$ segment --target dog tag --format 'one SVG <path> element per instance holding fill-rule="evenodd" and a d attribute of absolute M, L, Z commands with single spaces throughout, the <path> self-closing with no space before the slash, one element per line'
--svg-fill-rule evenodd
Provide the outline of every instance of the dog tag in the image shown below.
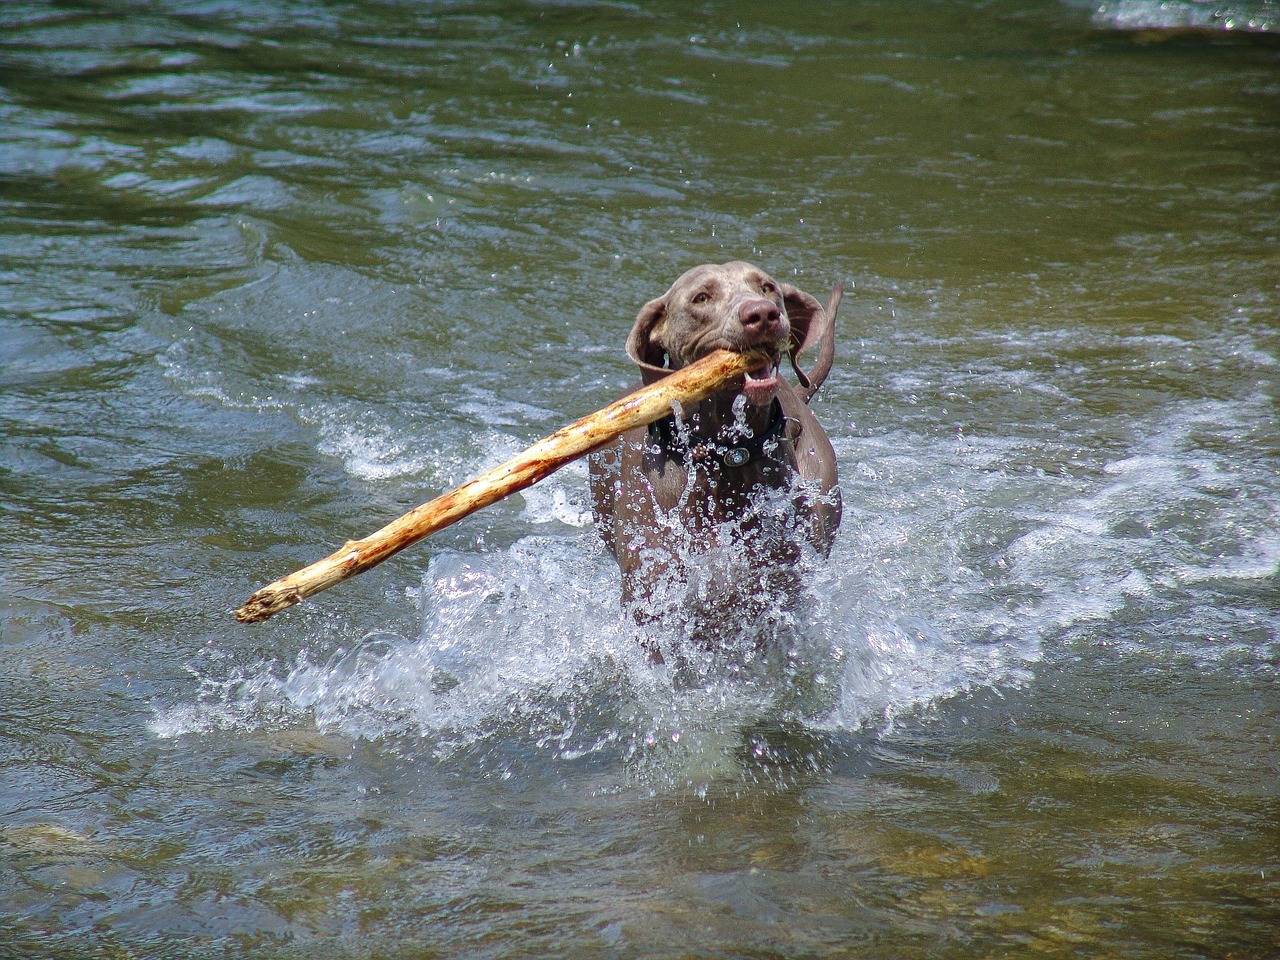
<path fill-rule="evenodd" d="M 751 454 L 749 450 L 745 448 L 740 447 L 738 448 L 731 448 L 724 453 L 723 460 L 726 466 L 735 467 L 739 467 L 744 465 L 750 460 Z"/>

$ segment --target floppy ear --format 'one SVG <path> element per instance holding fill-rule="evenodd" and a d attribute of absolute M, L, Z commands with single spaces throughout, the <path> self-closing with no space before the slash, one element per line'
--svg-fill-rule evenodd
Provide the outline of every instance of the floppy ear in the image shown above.
<path fill-rule="evenodd" d="M 834 356 L 835 316 L 842 298 L 843 284 L 838 284 L 833 288 L 826 307 L 822 307 L 814 297 L 784 282 L 781 287 L 787 315 L 791 325 L 790 354 L 792 366 L 800 382 L 804 398 L 807 403 L 820 387 L 830 371 Z M 818 351 L 816 362 L 807 375 L 799 367 L 797 359 L 800 354 L 816 347 Z"/>
<path fill-rule="evenodd" d="M 663 297 L 649 301 L 640 311 L 629 334 L 626 345 L 627 355 L 641 368 L 646 384 L 669 373 L 665 368 L 668 353 L 659 341 L 660 329 L 666 317 L 666 301 Z"/>

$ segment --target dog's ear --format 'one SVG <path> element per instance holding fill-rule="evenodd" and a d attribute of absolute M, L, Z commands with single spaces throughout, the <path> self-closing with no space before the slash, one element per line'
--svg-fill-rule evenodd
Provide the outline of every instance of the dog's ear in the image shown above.
<path fill-rule="evenodd" d="M 666 317 L 666 298 L 662 297 L 649 301 L 639 312 L 628 337 L 626 347 L 628 355 L 641 369 L 646 383 L 669 372 L 665 368 L 667 352 L 659 339 L 660 329 Z"/>
<path fill-rule="evenodd" d="M 789 284 L 783 283 L 781 288 L 789 322 L 791 326 L 790 349 L 791 364 L 800 382 L 804 398 L 807 403 L 821 386 L 830 371 L 834 356 L 835 316 L 842 298 L 843 284 L 839 283 L 834 287 L 825 308 L 812 296 Z M 819 350 L 815 364 L 807 374 L 800 369 L 797 359 L 800 354 L 815 347 Z"/>

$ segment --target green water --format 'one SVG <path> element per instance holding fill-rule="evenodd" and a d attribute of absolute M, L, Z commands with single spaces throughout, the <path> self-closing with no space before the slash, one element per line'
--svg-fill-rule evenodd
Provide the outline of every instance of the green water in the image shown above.
<path fill-rule="evenodd" d="M 0 6 L 0 957 L 1264 958 L 1280 956 L 1280 63 L 1275 4 L 986 2 L 647 5 L 358 2 L 9 3 Z M 727 671 L 689 689 L 647 665 L 619 607 L 616 572 L 593 535 L 580 464 L 259 628 L 229 618 L 252 590 L 487 468 L 616 395 L 633 377 L 621 348 L 635 311 L 691 264 L 746 258 L 820 297 L 845 280 L 836 368 L 815 405 L 838 452 L 846 518 L 830 562 L 813 566 L 794 675 L 744 678 Z M 795 707 L 799 673 L 820 693 Z"/>

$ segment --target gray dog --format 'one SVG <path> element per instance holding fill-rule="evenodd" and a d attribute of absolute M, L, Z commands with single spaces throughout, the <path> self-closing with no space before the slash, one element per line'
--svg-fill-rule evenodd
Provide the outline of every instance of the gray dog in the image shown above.
<path fill-rule="evenodd" d="M 807 405 L 829 372 L 834 352 L 834 320 L 843 290 L 836 286 L 825 309 L 812 296 L 773 278 L 748 262 L 693 267 L 640 311 L 627 341 L 627 351 L 648 384 L 722 347 L 733 351 L 762 350 L 769 359 L 731 388 L 648 427 L 631 430 L 589 460 L 596 527 L 621 568 L 623 602 L 641 625 L 651 624 L 676 605 L 703 645 L 714 646 L 718 637 L 768 610 L 786 609 L 801 585 L 795 568 L 806 543 L 824 557 L 830 550 L 842 514 L 835 457 L 828 437 Z M 788 355 L 800 386 L 793 387 L 779 375 L 782 356 Z M 798 354 L 816 348 L 818 357 L 807 375 L 797 364 Z M 652 637 L 646 643 L 656 661 L 663 658 Z M 725 565 L 715 561 L 726 554 L 734 558 Z"/>

